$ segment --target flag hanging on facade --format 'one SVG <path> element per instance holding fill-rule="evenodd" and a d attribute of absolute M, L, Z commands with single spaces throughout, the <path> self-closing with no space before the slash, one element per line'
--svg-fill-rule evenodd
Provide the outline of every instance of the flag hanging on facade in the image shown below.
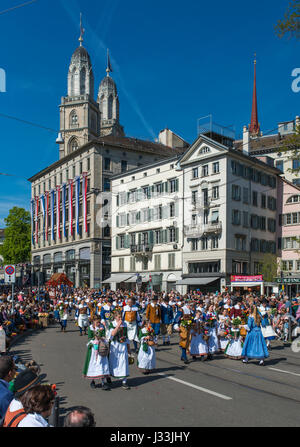
<path fill-rule="evenodd" d="M 36 245 L 38 242 L 38 220 L 39 204 L 39 196 L 35 197 L 35 237 Z"/>
<path fill-rule="evenodd" d="M 53 242 L 55 240 L 54 229 L 54 209 L 55 195 L 55 191 L 53 188 L 50 193 L 51 195 L 51 237 Z"/>
<path fill-rule="evenodd" d="M 56 188 L 56 219 L 57 235 L 58 241 L 61 237 L 60 230 L 60 188 L 58 185 Z"/>
<path fill-rule="evenodd" d="M 84 230 L 86 234 L 88 232 L 87 221 L 87 173 L 83 173 L 82 184 L 83 202 L 83 210 L 84 226 Z"/>
<path fill-rule="evenodd" d="M 45 199 L 44 195 L 41 195 L 40 198 L 41 207 L 43 218 L 43 239 L 45 242 Z"/>
<path fill-rule="evenodd" d="M 45 220 L 46 218 L 45 227 L 45 239 L 48 240 L 48 223 L 49 203 L 49 192 L 45 192 L 45 215 L 46 213 Z"/>
<path fill-rule="evenodd" d="M 65 238 L 66 236 L 66 185 L 65 182 L 62 186 L 62 216 L 63 232 Z"/>
<path fill-rule="evenodd" d="M 33 199 L 31 199 L 31 223 L 32 243 L 34 246 L 34 224 L 35 208 L 35 200 Z"/>
<path fill-rule="evenodd" d="M 73 180 L 69 180 L 68 191 L 68 209 L 69 227 L 69 235 L 73 235 L 73 227 L 72 223 L 73 219 Z"/>
<path fill-rule="evenodd" d="M 79 236 L 80 233 L 79 228 L 79 203 L 80 185 L 80 178 L 81 177 L 77 176 L 75 178 L 75 209 L 76 227 L 76 232 Z"/>

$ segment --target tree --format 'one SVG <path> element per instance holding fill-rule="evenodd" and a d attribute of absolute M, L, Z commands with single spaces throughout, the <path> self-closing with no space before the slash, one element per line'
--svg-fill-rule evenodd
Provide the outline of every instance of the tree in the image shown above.
<path fill-rule="evenodd" d="M 30 260 L 31 256 L 31 232 L 30 213 L 23 208 L 13 207 L 9 212 L 8 217 L 4 219 L 6 226 L 4 230 L 4 242 L 2 246 L 0 246 L 0 253 L 3 257 L 6 264 L 13 264 L 22 263 Z"/>
<path fill-rule="evenodd" d="M 278 260 L 275 254 L 268 253 L 264 255 L 262 263 L 260 265 L 260 269 L 259 274 L 263 275 L 263 280 L 266 282 L 274 282 L 274 280 L 277 276 L 279 267 Z"/>
<path fill-rule="evenodd" d="M 292 0 L 289 4 L 288 8 L 284 16 L 284 20 L 279 20 L 275 28 L 276 34 L 281 38 L 285 36 L 292 38 L 300 39 L 300 0 Z"/>

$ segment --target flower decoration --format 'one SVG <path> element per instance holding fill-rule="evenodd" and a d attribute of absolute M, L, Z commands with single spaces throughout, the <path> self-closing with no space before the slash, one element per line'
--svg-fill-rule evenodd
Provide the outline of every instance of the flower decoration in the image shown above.
<path fill-rule="evenodd" d="M 240 317 L 237 317 L 231 320 L 233 321 L 231 322 L 233 326 L 239 326 L 241 323 L 242 322 Z"/>

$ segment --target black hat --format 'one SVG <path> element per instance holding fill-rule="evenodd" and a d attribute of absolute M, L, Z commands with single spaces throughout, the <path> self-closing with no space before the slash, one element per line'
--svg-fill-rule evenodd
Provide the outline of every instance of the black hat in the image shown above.
<path fill-rule="evenodd" d="M 18 374 L 14 381 L 14 393 L 15 397 L 19 397 L 29 389 L 34 386 L 41 382 L 46 376 L 46 374 L 39 375 L 39 376 L 35 374 L 32 370 L 28 369 L 25 369 Z"/>

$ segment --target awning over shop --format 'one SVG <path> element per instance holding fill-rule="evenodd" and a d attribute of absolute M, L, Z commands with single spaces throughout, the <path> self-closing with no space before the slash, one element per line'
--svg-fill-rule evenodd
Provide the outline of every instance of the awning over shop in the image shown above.
<path fill-rule="evenodd" d="M 211 283 L 215 281 L 221 279 L 218 277 L 206 277 L 202 278 L 186 278 L 182 280 L 176 281 L 176 285 L 206 285 Z"/>
<path fill-rule="evenodd" d="M 131 282 L 135 283 L 137 279 L 137 275 L 133 275 L 131 276 L 126 280 L 123 282 L 129 282 L 127 283 Z M 142 277 L 142 281 L 143 283 L 148 282 L 149 282 L 149 275 L 147 274 L 141 274 L 140 276 Z"/>
<path fill-rule="evenodd" d="M 101 282 L 104 283 L 110 283 L 114 282 L 118 283 L 123 282 L 127 282 L 128 278 L 130 278 L 132 275 L 128 273 L 126 274 L 117 273 L 115 274 L 111 274 L 111 277 Z"/>

